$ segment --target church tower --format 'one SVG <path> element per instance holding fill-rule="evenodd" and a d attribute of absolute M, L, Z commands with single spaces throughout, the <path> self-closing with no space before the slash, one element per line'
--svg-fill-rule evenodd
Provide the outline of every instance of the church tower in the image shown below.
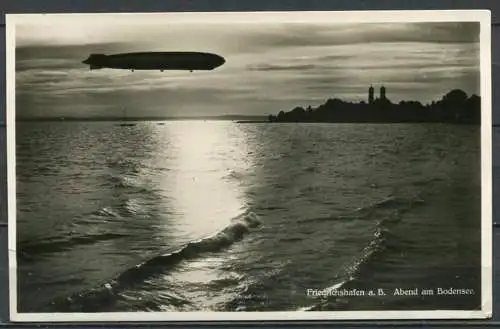
<path fill-rule="evenodd" d="M 380 89 L 380 99 L 382 100 L 386 100 L 386 88 L 382 85 Z"/>
<path fill-rule="evenodd" d="M 369 104 L 373 104 L 374 100 L 374 90 L 373 86 L 370 86 L 369 90 L 368 101 Z"/>

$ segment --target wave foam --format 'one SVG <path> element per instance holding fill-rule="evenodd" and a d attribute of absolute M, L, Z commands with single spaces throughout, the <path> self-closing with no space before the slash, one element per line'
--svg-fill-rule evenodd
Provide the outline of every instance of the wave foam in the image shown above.
<path fill-rule="evenodd" d="M 220 231 L 211 236 L 190 242 L 171 252 L 161 254 L 133 267 L 126 270 L 120 274 L 114 279 L 102 285 L 97 288 L 85 291 L 64 299 L 63 301 L 57 302 L 58 307 L 69 308 L 75 311 L 91 311 L 95 308 L 97 309 L 102 302 L 113 301 L 118 291 L 135 284 L 139 284 L 150 277 L 163 272 L 169 268 L 185 260 L 192 259 L 205 253 L 222 251 L 224 249 L 239 241 L 252 230 L 262 225 L 262 222 L 258 215 L 252 212 L 247 212 L 233 219 L 230 224 Z"/>

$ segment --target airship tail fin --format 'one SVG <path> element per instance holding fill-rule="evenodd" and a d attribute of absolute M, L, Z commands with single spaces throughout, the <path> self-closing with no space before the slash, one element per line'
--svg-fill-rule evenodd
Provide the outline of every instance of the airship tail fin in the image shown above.
<path fill-rule="evenodd" d="M 90 70 L 100 69 L 104 67 L 102 64 L 103 64 L 103 61 L 105 61 L 106 55 L 102 54 L 90 54 L 90 56 L 85 60 L 81 63 L 87 64 L 90 66 Z"/>

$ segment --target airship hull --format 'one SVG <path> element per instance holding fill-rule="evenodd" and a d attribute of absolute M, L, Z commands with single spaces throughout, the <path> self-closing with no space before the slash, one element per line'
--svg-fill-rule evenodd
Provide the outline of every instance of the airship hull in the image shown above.
<path fill-rule="evenodd" d="M 128 53 L 108 55 L 100 54 L 92 54 L 82 63 L 90 65 L 90 69 L 100 69 L 105 68 L 135 70 L 188 70 L 192 71 L 197 70 L 212 70 L 220 66 L 225 63 L 225 59 L 218 55 L 210 53 L 194 52 L 142 52 L 140 53 Z"/>

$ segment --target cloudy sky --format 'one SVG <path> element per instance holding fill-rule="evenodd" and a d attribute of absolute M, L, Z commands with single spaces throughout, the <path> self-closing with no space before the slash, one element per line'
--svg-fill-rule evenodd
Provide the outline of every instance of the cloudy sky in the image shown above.
<path fill-rule="evenodd" d="M 289 22 L 196 22 L 181 23 L 158 17 L 143 18 L 129 14 L 126 19 L 109 17 L 97 20 L 89 18 L 71 19 L 71 15 L 63 15 L 64 19 L 25 22 L 16 24 L 16 111 L 18 116 L 121 116 L 124 110 L 129 116 L 178 115 L 269 114 L 299 106 L 318 105 L 333 97 L 354 101 L 366 100 L 368 87 L 372 84 L 377 88 L 383 83 L 387 88 L 388 97 L 395 102 L 402 100 L 417 100 L 426 103 L 439 98 L 451 89 L 460 88 L 469 93 L 479 93 L 479 23 L 381 23 Z M 217 53 L 226 59 L 226 64 L 212 71 L 189 72 L 185 71 L 129 71 L 106 69 L 90 71 L 82 62 L 91 53 L 103 53 L 107 54 L 134 51 L 200 51 Z"/>

